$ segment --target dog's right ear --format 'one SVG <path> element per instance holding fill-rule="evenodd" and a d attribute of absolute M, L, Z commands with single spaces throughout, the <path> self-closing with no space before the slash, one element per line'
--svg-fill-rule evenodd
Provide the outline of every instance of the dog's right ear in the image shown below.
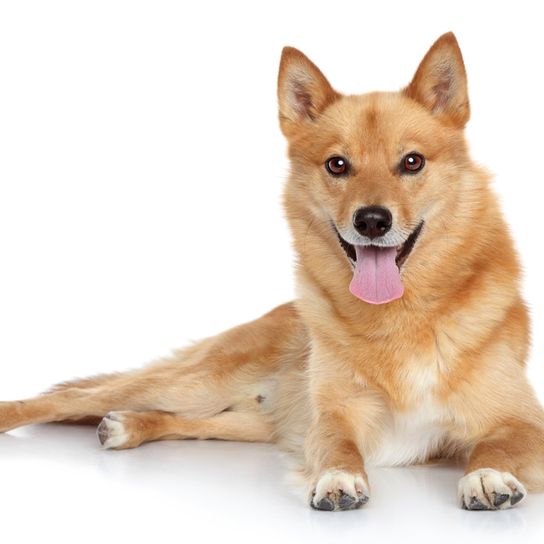
<path fill-rule="evenodd" d="M 300 51 L 291 47 L 285 47 L 282 52 L 278 80 L 278 93 L 280 126 L 285 136 L 289 136 L 301 123 L 312 123 L 324 109 L 341 96 L 332 87 L 317 66 L 312 62 Z"/>

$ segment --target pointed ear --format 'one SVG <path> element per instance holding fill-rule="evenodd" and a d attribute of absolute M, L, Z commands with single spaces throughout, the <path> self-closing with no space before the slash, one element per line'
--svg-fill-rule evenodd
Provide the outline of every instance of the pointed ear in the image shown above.
<path fill-rule="evenodd" d="M 461 128 L 469 121 L 470 113 L 466 74 L 461 52 L 454 34 L 450 32 L 441 36 L 432 46 L 420 64 L 412 81 L 404 91 L 405 94 L 423 105 L 433 113 L 449 124 Z"/>
<path fill-rule="evenodd" d="M 285 135 L 289 134 L 291 130 L 301 123 L 311 122 L 315 120 L 323 110 L 340 96 L 331 86 L 323 74 L 303 53 L 292 47 L 285 47 L 282 52 L 278 80 L 278 93 L 280 124 Z"/>

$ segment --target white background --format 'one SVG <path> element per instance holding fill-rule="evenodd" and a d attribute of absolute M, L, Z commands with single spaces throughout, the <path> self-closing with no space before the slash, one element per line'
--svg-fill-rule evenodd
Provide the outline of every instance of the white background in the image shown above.
<path fill-rule="evenodd" d="M 473 115 L 467 131 L 475 159 L 490 168 L 525 267 L 524 291 L 533 315 L 534 340 L 528 374 L 544 400 L 544 305 L 542 245 L 542 124 L 544 120 L 541 73 L 544 42 L 537 2 L 283 2 L 165 2 L 71 1 L 26 2 L 0 2 L 0 398 L 4 400 L 28 397 L 63 379 L 139 366 L 181 345 L 257 316 L 293 297 L 291 241 L 281 212 L 280 197 L 287 165 L 276 113 L 276 73 L 282 45 L 294 45 L 310 55 L 339 90 L 350 93 L 397 89 L 407 83 L 430 44 L 444 31 L 455 30 L 466 59 Z M 100 451 L 92 427 L 33 426 L 0 436 L 0 502 L 3 542 L 30 542 L 54 537 L 59 541 L 215 541 L 219 542 L 369 540 L 387 535 L 420 542 L 466 538 L 536 542 L 543 530 L 544 495 L 534 496 L 509 513 L 469 513 L 455 508 L 455 486 L 461 470 L 453 468 L 386 469 L 372 472 L 373 498 L 365 510 L 334 515 L 311 511 L 283 479 L 285 468 L 273 446 L 210 442 L 164 442 L 125 452 Z"/>

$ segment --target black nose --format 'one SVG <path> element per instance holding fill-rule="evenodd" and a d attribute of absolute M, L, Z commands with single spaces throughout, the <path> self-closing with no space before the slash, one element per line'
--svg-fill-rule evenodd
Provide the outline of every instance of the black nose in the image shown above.
<path fill-rule="evenodd" d="M 392 214 L 388 209 L 380 206 L 369 206 L 357 209 L 353 216 L 353 224 L 355 228 L 360 234 L 372 239 L 376 238 L 385 234 L 389 231 L 392 225 Z"/>

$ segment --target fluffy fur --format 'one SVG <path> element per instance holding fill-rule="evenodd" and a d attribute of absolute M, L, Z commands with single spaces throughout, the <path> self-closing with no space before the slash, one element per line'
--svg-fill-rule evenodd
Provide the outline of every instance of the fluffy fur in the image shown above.
<path fill-rule="evenodd" d="M 128 449 L 150 440 L 196 438 L 277 442 L 300 458 L 308 481 L 311 506 L 324 510 L 353 509 L 366 503 L 370 495 L 365 466 L 419 463 L 438 457 L 464 456 L 467 460 L 466 476 L 459 482 L 459 504 L 470 510 L 504 509 L 519 502 L 528 490 L 544 487 L 544 416 L 524 373 L 528 344 L 528 314 L 520 295 L 518 261 L 508 230 L 489 185 L 488 175 L 471 161 L 462 129 L 470 118 L 465 69 L 454 35 L 443 35 L 427 53 L 410 84 L 400 92 L 344 96 L 334 90 L 316 66 L 299 51 L 285 47 L 281 60 L 278 89 L 281 128 L 288 141 L 291 166 L 284 202 L 297 254 L 297 299 L 257 319 L 178 352 L 171 357 L 137 371 L 63 383 L 37 398 L 0 404 L 0 431 L 23 425 L 51 421 L 100 422 L 97 435 L 105 448 Z M 423 219 L 425 226 L 401 270 L 405 296 L 388 304 L 370 305 L 352 296 L 348 289 L 353 270 L 334 230 L 351 237 L 353 210 L 368 205 L 386 206 L 392 213 L 396 235 L 404 240 Z M 402 156 L 415 150 L 426 157 L 426 167 L 415 175 L 402 175 L 397 168 Z M 334 179 L 325 169 L 324 163 L 333 155 L 348 157 L 352 167 L 348 176 Z"/>

